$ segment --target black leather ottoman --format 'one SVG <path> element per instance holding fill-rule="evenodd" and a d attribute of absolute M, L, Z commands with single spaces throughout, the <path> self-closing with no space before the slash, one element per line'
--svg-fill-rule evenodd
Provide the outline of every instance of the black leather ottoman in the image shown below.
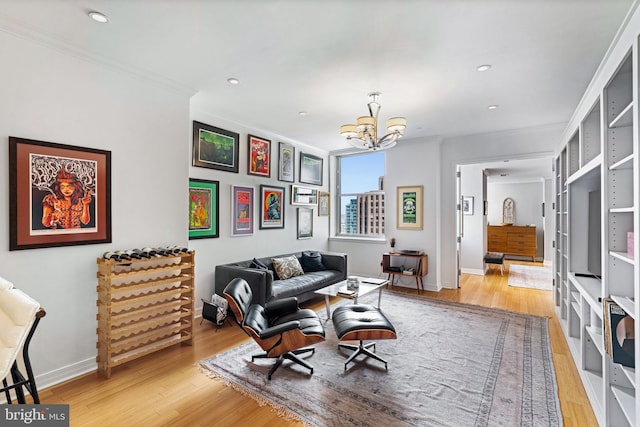
<path fill-rule="evenodd" d="M 496 252 L 488 252 L 485 256 L 484 261 L 488 264 L 495 264 L 500 266 L 501 275 L 503 275 L 503 271 L 504 257 L 505 257 L 504 253 Z"/>
<path fill-rule="evenodd" d="M 340 341 L 357 340 L 361 342 L 357 346 L 339 343 L 339 348 L 345 348 L 355 350 L 350 356 L 345 363 L 345 370 L 347 369 L 347 365 L 360 354 L 371 357 L 384 363 L 387 370 L 387 362 L 370 350 L 371 346 L 375 351 L 375 342 L 364 344 L 364 340 L 391 339 L 397 339 L 396 330 L 383 313 L 377 308 L 371 305 L 359 304 L 352 305 L 344 305 L 335 309 L 332 316 L 335 331 L 337 336 Z"/>

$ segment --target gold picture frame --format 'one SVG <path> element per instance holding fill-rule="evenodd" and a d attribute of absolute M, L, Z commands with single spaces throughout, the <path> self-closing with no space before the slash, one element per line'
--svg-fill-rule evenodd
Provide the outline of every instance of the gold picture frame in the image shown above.
<path fill-rule="evenodd" d="M 397 197 L 396 201 L 397 209 L 397 229 L 418 230 L 423 230 L 423 185 L 418 185 L 416 186 L 401 186 L 397 187 Z"/>

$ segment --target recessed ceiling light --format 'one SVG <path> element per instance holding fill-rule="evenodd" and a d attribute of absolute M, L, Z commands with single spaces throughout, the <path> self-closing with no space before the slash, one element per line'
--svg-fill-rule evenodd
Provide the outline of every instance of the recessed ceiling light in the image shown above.
<path fill-rule="evenodd" d="M 487 108 L 490 110 L 494 110 L 498 108 L 498 105 L 489 105 Z"/>
<path fill-rule="evenodd" d="M 231 77 L 233 78 L 228 78 L 227 81 L 228 83 L 233 85 L 237 85 L 239 84 L 239 80 L 236 78 L 235 78 Z"/>
<path fill-rule="evenodd" d="M 88 14 L 89 17 L 95 21 L 99 23 L 108 23 L 109 21 L 108 17 L 105 15 L 99 12 L 95 11 L 90 11 Z"/>
<path fill-rule="evenodd" d="M 483 72 L 489 70 L 492 66 L 489 64 L 485 64 L 478 66 L 477 69 L 478 72 Z"/>
<path fill-rule="evenodd" d="M 300 111 L 298 114 L 301 116 L 307 116 L 309 113 L 306 111 Z"/>

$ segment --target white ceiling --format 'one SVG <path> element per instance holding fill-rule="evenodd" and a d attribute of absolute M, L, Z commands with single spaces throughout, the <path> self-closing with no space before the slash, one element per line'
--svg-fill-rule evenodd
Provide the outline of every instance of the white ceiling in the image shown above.
<path fill-rule="evenodd" d="M 349 147 L 338 133 L 338 127 L 366 114 L 367 95 L 371 90 L 381 91 L 381 119 L 404 115 L 409 122 L 404 138 L 460 135 L 567 122 L 580 99 L 632 3 L 628 0 L 316 0 L 154 0 L 0 0 L 0 28 L 156 79 L 193 93 L 192 104 L 215 116 L 299 142 L 331 150 Z M 92 9 L 105 13 L 111 21 L 102 26 L 88 19 L 86 13 Z M 492 70 L 482 73 L 475 71 L 478 64 L 492 64 Z M 237 77 L 241 83 L 235 87 L 226 82 L 229 77 Z M 486 109 L 491 103 L 500 105 L 496 111 Z"/>

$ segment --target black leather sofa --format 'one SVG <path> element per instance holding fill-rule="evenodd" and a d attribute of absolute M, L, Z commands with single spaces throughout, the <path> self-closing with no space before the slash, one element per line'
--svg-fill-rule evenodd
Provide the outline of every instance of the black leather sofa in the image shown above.
<path fill-rule="evenodd" d="M 305 301 L 318 296 L 314 291 L 346 279 L 347 275 L 347 254 L 341 253 L 317 251 L 304 251 L 319 253 L 324 268 L 317 271 L 309 271 L 305 270 L 305 274 L 281 280 L 277 276 L 272 263 L 272 258 L 282 258 L 295 255 L 298 259 L 302 259 L 302 252 L 297 252 L 260 258 L 256 259 L 266 266 L 266 269 L 252 268 L 253 259 L 225 264 L 216 266 L 214 276 L 216 293 L 222 296 L 225 288 L 234 278 L 241 278 L 247 281 L 252 290 L 253 296 L 252 303 L 263 305 L 269 301 L 293 296 L 297 297 L 299 302 Z"/>

